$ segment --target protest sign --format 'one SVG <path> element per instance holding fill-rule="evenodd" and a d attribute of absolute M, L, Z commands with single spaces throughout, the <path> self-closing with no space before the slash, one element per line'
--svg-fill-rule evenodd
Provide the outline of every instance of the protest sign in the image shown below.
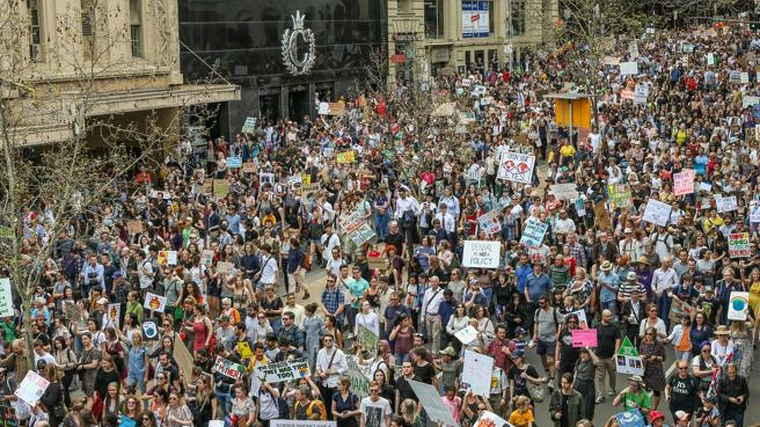
<path fill-rule="evenodd" d="M 632 203 L 631 193 L 630 186 L 626 184 L 621 184 L 617 185 L 608 185 L 608 200 L 611 209 L 623 208 L 630 207 Z"/>
<path fill-rule="evenodd" d="M 612 228 L 612 224 L 609 212 L 604 201 L 600 201 L 594 203 L 592 208 L 594 213 L 594 224 L 601 230 L 608 230 Z"/>
<path fill-rule="evenodd" d="M 667 224 L 670 217 L 670 213 L 672 209 L 672 206 L 654 199 L 650 198 L 646 206 L 643 218 L 644 221 L 665 227 Z"/>
<path fill-rule="evenodd" d="M 145 297 L 144 304 L 144 308 L 161 313 L 163 313 L 167 302 L 167 298 L 163 296 L 147 292 Z"/>
<path fill-rule="evenodd" d="M 337 153 L 336 158 L 336 162 L 339 164 L 347 164 L 354 163 L 356 160 L 356 155 L 355 151 L 351 150 L 347 151 L 343 152 Z"/>
<path fill-rule="evenodd" d="M 577 215 L 580 217 L 585 217 L 586 213 L 585 206 L 585 202 L 582 198 L 578 198 L 573 201 Z"/>
<path fill-rule="evenodd" d="M 385 256 L 382 256 L 378 257 L 367 257 L 368 267 L 371 269 L 378 269 L 382 270 L 386 269 L 388 261 L 388 260 Z"/>
<path fill-rule="evenodd" d="M 275 183 L 275 175 L 272 173 L 265 172 L 261 172 L 259 175 L 259 190 L 262 190 L 267 183 L 270 187 L 274 187 Z"/>
<path fill-rule="evenodd" d="M 420 405 L 424 407 L 429 420 L 433 422 L 439 422 L 448 426 L 457 426 L 458 424 L 453 418 L 450 412 L 443 402 L 436 388 L 432 385 L 412 380 L 409 380 L 408 382 L 419 401 Z M 490 373 L 486 376 L 490 379 Z"/>
<path fill-rule="evenodd" d="M 242 134 L 243 133 L 252 133 L 254 132 L 256 128 L 257 118 L 255 117 L 247 117 L 241 129 Z"/>
<path fill-rule="evenodd" d="M 621 90 L 620 95 L 621 100 L 629 100 L 633 101 L 635 98 L 635 92 L 632 90 Z"/>
<path fill-rule="evenodd" d="M 571 329 L 572 346 L 573 348 L 590 347 L 592 348 L 597 346 L 597 329 Z"/>
<path fill-rule="evenodd" d="M 368 395 L 370 380 L 370 374 L 367 369 L 364 368 L 364 365 L 360 365 L 357 360 L 356 356 L 348 355 L 346 357 L 348 368 L 348 373 L 351 383 L 351 389 L 360 399 Z"/>
<path fill-rule="evenodd" d="M 633 409 L 616 414 L 615 417 L 617 420 L 619 427 L 646 427 L 648 424 L 644 418 L 641 412 L 637 409 Z"/>
<path fill-rule="evenodd" d="M 752 255 L 750 247 L 750 240 L 748 232 L 742 232 L 738 233 L 731 233 L 728 240 L 729 252 L 730 258 L 747 258 Z"/>
<path fill-rule="evenodd" d="M 234 266 L 231 262 L 218 262 L 217 265 L 217 269 L 220 274 L 222 274 L 226 275 L 232 273 Z"/>
<path fill-rule="evenodd" d="M 501 225 L 498 218 L 498 214 L 495 210 L 484 214 L 478 218 L 478 222 L 481 230 L 485 231 L 486 233 L 490 235 L 499 233 L 501 230 Z"/>
<path fill-rule="evenodd" d="M 747 292 L 733 291 L 730 293 L 727 316 L 727 320 L 731 320 L 746 321 L 747 319 L 749 307 L 749 293 Z"/>
<path fill-rule="evenodd" d="M 550 193 L 554 195 L 557 200 L 573 200 L 577 198 L 578 194 L 575 183 L 569 183 L 565 184 L 555 184 L 550 186 Z"/>
<path fill-rule="evenodd" d="M 682 53 L 693 53 L 694 51 L 694 44 L 688 43 L 683 43 L 682 46 Z"/>
<path fill-rule="evenodd" d="M 686 315 L 691 316 L 692 320 L 696 313 L 694 307 L 687 303 L 680 300 L 674 296 L 672 302 L 670 311 L 669 316 L 670 321 L 678 324 L 683 316 Z"/>
<path fill-rule="evenodd" d="M 207 196 L 211 196 L 213 192 L 213 180 L 209 179 L 207 179 L 201 184 L 200 185 L 200 193 Z"/>
<path fill-rule="evenodd" d="M 716 209 L 718 213 L 722 213 L 734 211 L 738 209 L 738 206 L 736 196 L 720 197 L 716 195 L 715 199 L 716 205 Z"/>
<path fill-rule="evenodd" d="M 242 165 L 242 172 L 246 174 L 250 174 L 258 172 L 257 171 L 256 164 L 252 162 L 247 162 Z"/>
<path fill-rule="evenodd" d="M 484 411 L 480 417 L 476 422 L 473 427 L 513 427 L 509 422 L 495 414 L 489 411 Z"/>
<path fill-rule="evenodd" d="M 634 97 L 633 101 L 635 105 L 646 105 L 648 100 L 649 92 L 649 87 L 645 84 L 639 84 L 635 86 Z"/>
<path fill-rule="evenodd" d="M 352 241 L 355 245 L 360 246 L 369 241 L 377 235 L 368 223 L 364 223 L 349 236 Z"/>
<path fill-rule="evenodd" d="M 268 365 L 257 365 L 255 369 L 255 375 L 258 380 L 270 383 L 276 383 L 304 378 L 311 375 L 306 357 L 292 361 L 285 361 L 266 364 Z"/>
<path fill-rule="evenodd" d="M 213 179 L 212 184 L 212 189 L 214 197 L 223 198 L 227 196 L 229 192 L 229 182 L 225 179 Z"/>
<path fill-rule="evenodd" d="M 760 97 L 756 96 L 754 96 L 744 95 L 742 99 L 742 109 L 752 106 L 759 104 L 760 104 Z M 755 130 L 757 131 L 760 127 L 755 126 Z"/>
<path fill-rule="evenodd" d="M 138 234 L 143 232 L 143 225 L 141 220 L 129 220 L 131 221 L 127 221 L 127 229 L 129 234 L 131 235 Z"/>
<path fill-rule="evenodd" d="M 674 181 L 674 192 L 676 196 L 694 193 L 694 181 L 695 171 L 692 169 L 685 169 L 681 172 L 673 175 Z"/>
<path fill-rule="evenodd" d="M 143 336 L 146 341 L 150 341 L 157 340 L 159 336 L 158 320 L 154 319 L 144 319 L 142 325 Z"/>
<path fill-rule="evenodd" d="M 294 420 L 278 419 L 274 419 L 270 421 L 270 427 L 337 427 L 337 421 L 308 420 Z M 214 427 L 209 425 L 208 427 Z"/>
<path fill-rule="evenodd" d="M 211 266 L 213 262 L 214 252 L 215 251 L 209 250 L 203 250 L 201 254 L 200 264 L 206 266 Z"/>
<path fill-rule="evenodd" d="M 208 427 L 225 427 L 225 420 L 210 420 L 208 423 Z M 286 420 L 271 420 L 270 422 L 270 426 L 272 426 L 272 423 L 279 421 L 288 421 Z"/>
<path fill-rule="evenodd" d="M 749 219 L 750 223 L 760 223 L 760 202 L 756 201 L 751 201 L 749 207 Z"/>
<path fill-rule="evenodd" d="M 749 83 L 749 76 L 748 72 L 740 72 L 740 82 L 741 84 L 745 84 Z"/>
<path fill-rule="evenodd" d="M 187 348 L 182 340 L 178 339 L 179 340 L 175 340 L 173 348 L 173 357 L 179 367 L 193 367 L 194 358 Z M 182 377 L 185 387 L 188 387 L 192 378 L 191 376 L 187 375 L 183 375 Z"/>
<path fill-rule="evenodd" d="M 455 333 L 455 337 L 464 345 L 467 345 L 477 338 L 479 333 L 477 329 L 470 325 L 467 326 L 467 327 Z"/>
<path fill-rule="evenodd" d="M 14 315 L 14 309 L 12 297 L 12 292 L 11 283 L 9 278 L 2 278 L 0 281 L 0 317 L 9 317 Z"/>
<path fill-rule="evenodd" d="M 623 342 L 620 347 L 616 356 L 615 357 L 616 361 L 617 373 L 629 375 L 643 375 L 644 373 L 643 361 L 638 352 L 631 342 L 628 337 L 624 337 Z"/>
<path fill-rule="evenodd" d="M 532 180 L 535 161 L 535 156 L 505 151 L 501 157 L 497 177 L 499 179 L 523 183 L 530 184 Z"/>
<path fill-rule="evenodd" d="M 374 332 L 362 325 L 357 325 L 357 330 L 356 343 L 362 345 L 364 349 L 369 351 L 374 352 L 377 347 L 378 342 L 379 338 Z"/>
<path fill-rule="evenodd" d="M 639 56 L 638 41 L 634 40 L 629 43 L 629 52 L 631 59 L 637 59 Z"/>
<path fill-rule="evenodd" d="M 321 115 L 328 115 L 329 113 L 329 103 L 325 102 L 320 102 L 318 105 L 318 114 Z"/>
<path fill-rule="evenodd" d="M 116 303 L 114 304 L 108 304 L 106 313 L 103 317 L 101 326 L 101 330 L 105 331 L 107 327 L 112 327 L 119 330 L 120 324 L 120 320 L 121 304 Z"/>
<path fill-rule="evenodd" d="M 638 70 L 638 63 L 634 61 L 630 62 L 620 62 L 619 66 L 620 68 L 620 73 L 622 76 L 631 75 L 636 75 L 639 73 Z"/>
<path fill-rule="evenodd" d="M 525 228 L 520 240 L 520 244 L 525 246 L 528 249 L 534 249 L 540 246 L 548 229 L 548 224 L 545 223 L 534 217 L 530 217 L 526 222 Z"/>
<path fill-rule="evenodd" d="M 232 156 L 226 158 L 227 167 L 233 169 L 241 168 L 242 166 L 242 157 L 236 156 Z"/>
<path fill-rule="evenodd" d="M 740 84 L 741 80 L 740 71 L 733 70 L 729 72 L 729 83 L 736 84 Z"/>
<path fill-rule="evenodd" d="M 14 395 L 32 407 L 36 406 L 39 400 L 43 395 L 49 385 L 49 381 L 32 370 L 29 370 L 14 392 Z"/>
<path fill-rule="evenodd" d="M 158 265 L 163 266 L 176 266 L 178 261 L 177 257 L 178 257 L 177 251 L 158 251 L 157 261 Z"/>
<path fill-rule="evenodd" d="M 342 116 L 345 112 L 345 104 L 342 102 L 330 102 L 332 103 L 328 103 L 328 115 L 335 116 Z"/>
<path fill-rule="evenodd" d="M 246 368 L 243 365 L 237 364 L 227 359 L 220 356 L 217 356 L 211 370 L 213 372 L 217 372 L 235 380 L 239 380 L 245 373 Z"/>
<path fill-rule="evenodd" d="M 469 350 L 465 350 L 462 374 L 462 387 L 466 389 L 470 389 L 473 393 L 484 397 L 488 397 L 490 393 L 490 385 L 491 373 L 493 369 L 494 360 L 492 357 Z"/>
<path fill-rule="evenodd" d="M 499 268 L 501 243 L 497 241 L 484 241 L 468 240 L 464 242 L 462 265 L 468 268 Z"/>

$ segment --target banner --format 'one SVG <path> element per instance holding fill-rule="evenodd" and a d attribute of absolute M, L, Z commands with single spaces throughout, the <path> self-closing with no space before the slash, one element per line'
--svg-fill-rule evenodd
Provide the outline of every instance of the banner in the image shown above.
<path fill-rule="evenodd" d="M 611 209 L 631 207 L 632 201 L 630 186 L 626 184 L 622 184 L 618 185 L 608 185 L 608 200 Z"/>
<path fill-rule="evenodd" d="M 741 233 L 731 233 L 728 240 L 729 252 L 730 258 L 746 258 L 751 257 L 752 253 L 751 254 L 749 233 L 745 232 Z"/>
<path fill-rule="evenodd" d="M 593 348 L 598 345 L 597 340 L 597 329 L 571 329 L 572 339 L 572 347 L 575 348 L 588 347 Z"/>
<path fill-rule="evenodd" d="M 730 320 L 746 321 L 747 319 L 749 307 L 749 292 L 732 291 L 730 295 L 727 315 L 727 319 Z"/>
<path fill-rule="evenodd" d="M 673 175 L 674 179 L 674 193 L 676 196 L 694 193 L 694 183 L 695 171 L 692 169 L 685 169 L 681 172 Z"/>
<path fill-rule="evenodd" d="M 463 367 L 461 380 L 463 388 L 472 390 L 473 393 L 487 398 L 490 394 L 490 387 L 491 373 L 493 369 L 494 360 L 492 357 L 469 350 L 465 350 Z"/>
<path fill-rule="evenodd" d="M 276 383 L 304 378 L 310 375 L 310 370 L 308 365 L 308 361 L 305 357 L 291 362 L 287 361 L 272 363 L 271 362 L 267 365 L 258 365 L 255 369 L 255 375 L 258 380 L 270 383 Z"/>
<path fill-rule="evenodd" d="M 495 210 L 484 214 L 477 219 L 481 230 L 485 231 L 489 235 L 498 234 L 501 230 L 501 225 L 498 218 L 498 214 Z"/>
<path fill-rule="evenodd" d="M 163 313 L 167 302 L 167 298 L 163 296 L 147 292 L 145 297 L 144 304 L 144 308 L 161 313 Z"/>
<path fill-rule="evenodd" d="M 548 229 L 548 225 L 534 217 L 530 217 L 526 222 L 525 228 L 520 239 L 520 244 L 525 246 L 528 249 L 534 249 L 540 247 L 543 240 Z"/>
<path fill-rule="evenodd" d="M 356 356 L 350 355 L 346 355 L 346 357 L 348 368 L 348 373 L 351 383 L 351 390 L 361 399 L 368 396 L 370 380 L 369 366 L 362 365 L 358 363 Z"/>
<path fill-rule="evenodd" d="M 246 369 L 245 366 L 237 364 L 231 361 L 220 356 L 217 356 L 211 370 L 213 372 L 217 372 L 230 378 L 237 380 L 241 379 L 244 374 Z"/>
<path fill-rule="evenodd" d="M 420 405 L 424 407 L 429 420 L 435 422 L 439 422 L 447 426 L 457 426 L 458 424 L 453 418 L 450 412 L 443 402 L 436 388 L 432 385 L 412 380 L 408 382 L 418 399 Z M 490 382 L 490 372 L 488 376 Z"/>
<path fill-rule="evenodd" d="M 462 38 L 482 38 L 490 36 L 490 13 L 488 1 L 461 1 L 462 15 Z"/>
<path fill-rule="evenodd" d="M 362 345 L 364 349 L 371 353 L 375 353 L 379 341 L 379 337 L 372 331 L 364 326 L 357 324 L 357 332 L 356 343 Z"/>
<path fill-rule="evenodd" d="M 29 370 L 14 392 L 14 395 L 32 407 L 35 407 L 49 385 L 49 381 L 32 370 Z"/>
<path fill-rule="evenodd" d="M 527 184 L 531 184 L 535 162 L 535 156 L 509 152 L 507 151 L 502 154 L 500 161 L 497 177 L 499 179 Z"/>
<path fill-rule="evenodd" d="M 716 205 L 716 209 L 718 213 L 723 213 L 727 212 L 736 211 L 738 207 L 736 196 L 720 197 L 717 194 L 715 198 Z"/>
<path fill-rule="evenodd" d="M 14 307 L 12 297 L 12 292 L 11 283 L 9 278 L 2 278 L 0 281 L 0 317 L 9 317 L 14 315 Z"/>
<path fill-rule="evenodd" d="M 550 185 L 550 193 L 554 195 L 557 200 L 573 200 L 578 198 L 578 194 L 575 182 L 566 184 L 558 184 Z"/>
<path fill-rule="evenodd" d="M 665 227 L 669 220 L 672 206 L 654 199 L 650 198 L 646 206 L 643 218 L 644 221 Z"/>
<path fill-rule="evenodd" d="M 500 242 L 467 240 L 464 243 L 462 265 L 468 268 L 489 268 L 494 269 L 499 267 L 501 244 Z"/>

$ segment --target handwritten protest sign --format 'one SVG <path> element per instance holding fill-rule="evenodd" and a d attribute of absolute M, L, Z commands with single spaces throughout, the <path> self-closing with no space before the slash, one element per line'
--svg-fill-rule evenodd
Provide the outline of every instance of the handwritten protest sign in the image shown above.
<path fill-rule="evenodd" d="M 256 164 L 252 162 L 247 162 L 242 165 L 242 172 L 245 174 L 249 174 L 256 173 L 257 171 Z"/>
<path fill-rule="evenodd" d="M 533 176 L 533 172 L 535 164 L 535 156 L 505 151 L 501 157 L 497 177 L 499 179 L 523 183 L 530 184 Z"/>
<path fill-rule="evenodd" d="M 255 369 L 255 375 L 258 380 L 270 383 L 276 383 L 284 381 L 288 381 L 307 377 L 310 373 L 306 357 L 292 361 L 287 361 L 272 363 L 265 365 L 257 365 Z"/>
<path fill-rule="evenodd" d="M 528 249 L 534 249 L 540 246 L 548 229 L 549 225 L 531 216 L 526 222 L 525 228 L 521 237 L 520 244 L 524 246 Z"/>
<path fill-rule="evenodd" d="M 575 183 L 569 183 L 565 184 L 555 184 L 550 186 L 550 193 L 554 195 L 557 200 L 573 200 L 577 198 L 578 194 Z"/>
<path fill-rule="evenodd" d="M 623 208 L 630 207 L 632 203 L 631 193 L 630 186 L 626 184 L 622 184 L 618 185 L 608 185 L 608 200 L 611 209 Z"/>
<path fill-rule="evenodd" d="M 490 235 L 499 233 L 501 230 L 501 225 L 499 221 L 497 211 L 491 211 L 486 213 L 478 218 L 478 222 L 481 229 Z"/>
<path fill-rule="evenodd" d="M 375 348 L 376 350 L 379 338 L 374 332 L 362 325 L 357 325 L 357 335 L 356 340 L 358 344 L 362 345 L 365 350 L 368 350 L 373 353 Z"/>
<path fill-rule="evenodd" d="M 732 291 L 730 295 L 727 315 L 727 319 L 731 320 L 746 321 L 747 319 L 749 307 L 749 292 Z"/>
<path fill-rule="evenodd" d="M 730 258 L 747 258 L 752 255 L 750 247 L 750 242 L 749 233 L 745 232 L 738 233 L 731 233 L 728 240 L 729 250 L 729 254 Z"/>
<path fill-rule="evenodd" d="M 674 182 L 674 192 L 676 196 L 694 193 L 694 181 L 695 171 L 692 169 L 684 169 L 679 173 L 673 174 Z"/>
<path fill-rule="evenodd" d="M 6 317 L 13 316 L 14 312 L 14 308 L 13 304 L 11 283 L 9 278 L 2 278 L 0 281 L 0 317 Z"/>
<path fill-rule="evenodd" d="M 357 229 L 352 233 L 349 236 L 352 241 L 355 245 L 360 246 L 369 241 L 377 235 L 372 228 L 366 222 Z"/>
<path fill-rule="evenodd" d="M 167 298 L 163 296 L 147 292 L 145 297 L 144 304 L 144 308 L 161 313 L 163 313 L 167 302 Z"/>
<path fill-rule="evenodd" d="M 649 92 L 649 86 L 645 84 L 639 84 L 635 86 L 634 97 L 633 102 L 634 100 L 634 105 L 646 105 L 648 100 Z"/>
<path fill-rule="evenodd" d="M 462 372 L 462 387 L 471 389 L 473 393 L 484 397 L 488 397 L 490 393 L 490 387 L 491 373 L 493 369 L 494 361 L 492 357 L 469 350 L 465 350 Z"/>
<path fill-rule="evenodd" d="M 571 329 L 572 341 L 572 347 L 575 348 L 588 347 L 592 347 L 592 348 L 597 346 L 597 329 Z"/>
<path fill-rule="evenodd" d="M 247 117 L 241 129 L 242 134 L 243 133 L 252 133 L 254 132 L 256 127 L 257 119 L 256 117 Z"/>
<path fill-rule="evenodd" d="M 227 359 L 217 355 L 214 365 L 212 367 L 212 372 L 217 372 L 235 380 L 239 380 L 244 374 L 246 369 L 244 365 L 237 364 Z"/>
<path fill-rule="evenodd" d="M 219 198 L 225 198 L 229 193 L 229 182 L 225 179 L 214 179 L 212 185 L 213 190 L 213 195 Z"/>
<path fill-rule="evenodd" d="M 593 204 L 594 222 L 597 227 L 601 230 L 608 230 L 612 228 L 612 224 L 609 212 L 606 207 L 605 201 L 600 201 Z"/>
<path fill-rule="evenodd" d="M 241 168 L 242 166 L 242 157 L 236 156 L 226 157 L 226 161 L 228 168 L 234 169 Z"/>
<path fill-rule="evenodd" d="M 377 269 L 384 270 L 387 266 L 388 260 L 385 256 L 381 256 L 379 257 L 367 257 L 368 267 L 373 270 Z"/>
<path fill-rule="evenodd" d="M 127 229 L 129 234 L 131 235 L 138 234 L 143 232 L 143 224 L 141 220 L 131 220 L 127 222 Z"/>
<path fill-rule="evenodd" d="M 448 426 L 457 426 L 458 424 L 453 418 L 450 412 L 443 402 L 436 388 L 432 385 L 412 380 L 408 382 L 418 399 L 420 404 L 424 407 L 429 420 L 433 422 L 439 422 Z M 490 373 L 486 376 L 490 379 Z"/>
<path fill-rule="evenodd" d="M 501 243 L 497 241 L 484 241 L 468 240 L 464 242 L 462 265 L 469 268 L 499 268 Z"/>
<path fill-rule="evenodd" d="M 176 266 L 178 261 L 178 256 L 177 251 L 159 251 L 157 258 L 157 264 L 163 266 Z"/>
<path fill-rule="evenodd" d="M 270 421 L 270 427 L 337 427 L 337 421 L 306 420 L 294 420 L 278 419 L 274 419 Z M 214 427 L 209 425 L 208 427 Z"/>
<path fill-rule="evenodd" d="M 644 221 L 661 226 L 666 226 L 670 217 L 670 213 L 672 209 L 672 206 L 654 199 L 650 198 L 646 206 L 643 218 Z"/>
<path fill-rule="evenodd" d="M 464 345 L 468 345 L 471 342 L 477 338 L 479 333 L 477 329 L 470 325 L 467 326 L 467 327 L 455 333 L 455 337 Z"/>
<path fill-rule="evenodd" d="M 636 62 L 620 62 L 619 66 L 620 68 L 620 73 L 622 76 L 631 75 L 636 75 L 639 73 L 638 70 L 638 63 Z"/>
<path fill-rule="evenodd" d="M 727 212 L 736 211 L 738 207 L 736 196 L 720 197 L 716 195 L 715 200 L 716 205 L 716 209 L 718 213 L 723 213 Z"/>
<path fill-rule="evenodd" d="M 14 392 L 14 395 L 32 407 L 36 406 L 39 400 L 43 395 L 50 383 L 43 377 L 31 370 L 29 370 L 17 388 Z"/>

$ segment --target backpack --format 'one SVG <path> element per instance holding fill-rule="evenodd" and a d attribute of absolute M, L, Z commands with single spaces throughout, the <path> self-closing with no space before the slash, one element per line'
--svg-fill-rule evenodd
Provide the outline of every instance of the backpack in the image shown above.
<path fill-rule="evenodd" d="M 562 322 L 560 313 L 556 307 L 552 307 L 554 322 L 556 327 L 560 326 Z M 534 323 L 538 323 L 538 316 L 541 309 L 542 308 L 538 308 L 534 313 Z"/>

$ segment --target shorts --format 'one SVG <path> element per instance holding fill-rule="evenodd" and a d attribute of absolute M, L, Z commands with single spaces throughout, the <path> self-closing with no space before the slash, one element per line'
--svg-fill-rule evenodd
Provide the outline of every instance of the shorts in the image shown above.
<path fill-rule="evenodd" d="M 554 342 L 550 342 L 539 340 L 536 349 L 538 355 L 540 356 L 545 355 L 551 357 L 555 357 L 556 343 Z"/>

